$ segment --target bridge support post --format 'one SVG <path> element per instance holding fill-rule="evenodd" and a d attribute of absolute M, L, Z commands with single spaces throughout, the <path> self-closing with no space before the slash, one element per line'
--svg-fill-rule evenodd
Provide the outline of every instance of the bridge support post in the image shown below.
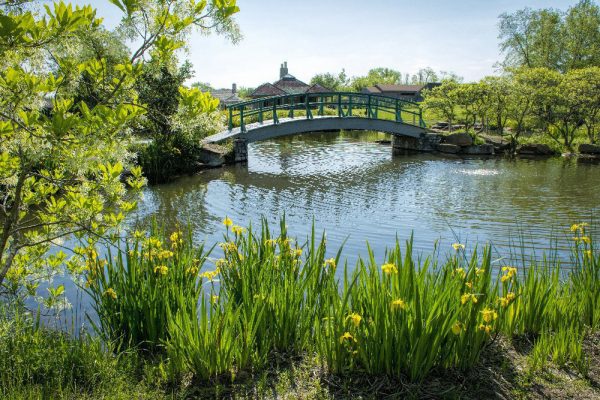
<path fill-rule="evenodd" d="M 441 137 L 439 135 L 427 133 L 422 133 L 419 138 L 400 135 L 392 135 L 392 150 L 394 155 L 402 154 L 410 151 L 427 152 L 435 151 L 436 146 L 440 141 Z"/>
<path fill-rule="evenodd" d="M 248 145 L 246 140 L 244 139 L 240 139 L 238 138 L 233 141 L 234 160 L 236 163 L 239 162 L 247 162 L 248 158 Z"/>

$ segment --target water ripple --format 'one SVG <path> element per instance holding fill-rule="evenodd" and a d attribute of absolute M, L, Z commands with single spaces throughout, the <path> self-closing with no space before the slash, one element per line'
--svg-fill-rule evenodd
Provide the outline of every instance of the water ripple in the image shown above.
<path fill-rule="evenodd" d="M 148 188 L 137 216 L 143 220 L 157 214 L 164 221 L 190 222 L 198 240 L 207 240 L 211 245 L 222 237 L 220 221 L 226 214 L 239 224 L 259 223 L 263 215 L 273 224 L 284 211 L 292 234 L 302 238 L 308 236 L 313 220 L 317 230 L 326 230 L 332 252 L 347 239 L 344 253 L 353 264 L 358 253 L 365 255 L 367 240 L 381 260 L 386 246 L 392 245 L 396 237 L 407 239 L 414 233 L 414 248 L 428 253 L 438 239 L 444 252 L 454 241 L 486 243 L 493 240 L 497 257 L 517 258 L 507 248 L 512 244 L 521 244 L 528 250 L 535 249 L 539 253 L 550 247 L 549 239 L 559 234 L 562 239 L 556 244 L 564 257 L 568 257 L 567 247 L 570 236 L 566 229 L 573 222 L 593 220 L 600 209 L 600 166 L 558 159 L 539 160 L 463 159 L 424 154 L 392 157 L 390 146 L 377 144 L 373 140 L 386 138 L 383 134 L 316 133 L 308 135 L 250 144 L 248 166 L 233 166 L 209 171 L 165 185 Z"/>

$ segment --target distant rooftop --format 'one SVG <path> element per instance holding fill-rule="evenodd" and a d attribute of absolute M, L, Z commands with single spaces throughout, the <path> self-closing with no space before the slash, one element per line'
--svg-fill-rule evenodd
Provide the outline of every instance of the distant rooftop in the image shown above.
<path fill-rule="evenodd" d="M 328 89 L 318 83 L 311 86 L 307 89 L 306 93 L 319 93 L 330 92 L 330 89 Z"/>
<path fill-rule="evenodd" d="M 251 97 L 261 97 L 274 96 L 283 95 L 287 93 L 282 89 L 277 87 L 270 83 L 264 83 L 258 87 L 251 93 Z"/>
<path fill-rule="evenodd" d="M 372 93 L 395 92 L 409 92 L 416 93 L 421 91 L 426 85 L 408 85 L 386 84 L 378 84 L 367 88 L 368 91 Z"/>
<path fill-rule="evenodd" d="M 280 72 L 280 79 L 272 84 L 270 83 L 266 83 L 261 85 L 252 92 L 251 97 L 255 98 L 258 97 L 265 97 L 282 95 L 287 94 L 297 95 L 308 93 L 315 93 L 328 92 L 329 90 L 320 85 L 313 85 L 311 86 L 299 80 L 288 72 L 287 62 L 281 63 Z"/>
<path fill-rule="evenodd" d="M 364 93 L 389 96 L 411 101 L 415 101 L 418 102 L 423 101 L 423 96 L 422 91 L 425 89 L 430 89 L 441 84 L 439 83 L 426 83 L 428 84 L 414 85 L 384 84 L 377 84 L 377 85 L 365 88 L 361 91 Z"/>
<path fill-rule="evenodd" d="M 219 100 L 222 105 L 226 106 L 244 101 L 237 94 L 237 85 L 232 83 L 232 89 L 215 89 L 210 91 L 211 95 Z"/>

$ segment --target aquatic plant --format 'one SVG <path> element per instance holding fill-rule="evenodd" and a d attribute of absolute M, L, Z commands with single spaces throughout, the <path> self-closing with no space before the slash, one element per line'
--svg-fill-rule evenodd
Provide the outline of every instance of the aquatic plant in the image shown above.
<path fill-rule="evenodd" d="M 131 239 L 120 246 L 116 254 L 109 249 L 107 258 L 103 259 L 91 248 L 87 255 L 87 262 L 85 291 L 91 296 L 93 308 L 98 317 L 99 325 L 94 324 L 97 330 L 111 343 L 127 346 L 138 346 L 149 349 L 155 348 L 168 338 L 168 313 L 175 313 L 177 308 L 189 304 L 195 304 L 200 296 L 202 280 L 199 280 L 199 273 L 207 257 L 203 247 L 194 247 L 190 234 L 177 231 L 168 236 L 154 226 L 150 233 L 137 231 L 133 233 Z"/>
<path fill-rule="evenodd" d="M 260 369 L 273 354 L 314 354 L 330 372 L 341 374 L 356 371 L 421 381 L 438 369 L 470 370 L 478 363 L 481 353 L 500 336 L 515 338 L 525 335 L 540 343 L 532 355 L 532 369 L 541 368 L 548 359 L 559 365 L 574 364 L 583 372 L 587 369 L 580 345 L 586 332 L 597 327 L 599 311 L 598 292 L 598 255 L 593 252 L 593 242 L 585 236 L 585 227 L 575 229 L 579 240 L 573 241 L 574 268 L 566 274 L 558 262 L 545 260 L 525 266 L 494 265 L 489 246 L 470 249 L 459 243 L 453 245 L 446 256 L 416 257 L 412 247 L 412 238 L 403 243 L 398 240 L 379 263 L 369 247 L 367 258 L 359 260 L 353 272 L 340 262 L 341 249 L 332 257 L 327 249 L 325 235 L 318 236 L 314 229 L 304 243 L 289 237 L 284 217 L 275 236 L 264 219 L 259 229 L 242 227 L 226 216 L 224 239 L 219 245 L 222 257 L 213 261 L 215 267 L 201 270 L 207 258 L 203 248 L 194 248 L 191 237 L 176 232 L 169 238 L 138 234 L 125 249 L 106 263 L 96 258 L 89 270 L 89 288 L 101 321 L 99 329 L 107 337 L 134 346 L 151 349 L 164 345 L 171 373 L 176 376 L 191 372 L 199 379 L 211 379 L 224 374 L 234 378 L 241 370 Z"/>

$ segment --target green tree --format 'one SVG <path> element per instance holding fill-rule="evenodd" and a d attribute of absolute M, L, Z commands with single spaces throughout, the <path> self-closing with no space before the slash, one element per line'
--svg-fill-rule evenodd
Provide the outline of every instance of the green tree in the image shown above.
<path fill-rule="evenodd" d="M 521 71 L 519 77 L 526 86 L 532 101 L 532 107 L 531 112 L 544 132 L 557 143 L 564 145 L 567 149 L 571 149 L 576 131 L 583 119 L 582 112 L 579 106 L 579 101 L 570 87 L 571 83 L 564 75 L 556 71 L 545 68 L 534 68 Z"/>
<path fill-rule="evenodd" d="M 465 83 L 457 85 L 455 89 L 452 97 L 456 99 L 456 106 L 461 110 L 464 117 L 463 121 L 465 126 L 465 131 L 469 132 L 470 128 L 474 126 L 479 118 L 482 124 L 484 123 L 484 118 L 491 105 L 490 98 L 490 88 L 484 81 L 476 83 Z"/>
<path fill-rule="evenodd" d="M 439 80 L 444 81 L 453 81 L 458 83 L 462 83 L 464 80 L 464 78 L 454 72 L 450 71 L 440 71 L 439 76 Z"/>
<path fill-rule="evenodd" d="M 489 89 L 489 107 L 487 111 L 487 118 L 492 120 L 496 130 L 500 135 L 504 135 L 504 129 L 508 120 L 508 110 L 509 94 L 511 89 L 512 79 L 506 76 L 489 76 L 482 79 L 482 81 Z"/>
<path fill-rule="evenodd" d="M 110 0 L 124 12 L 124 26 L 144 28 L 139 48 L 127 59 L 111 66 L 102 55 L 70 55 L 69 48 L 81 38 L 100 34 L 101 21 L 91 7 L 74 7 L 61 1 L 41 11 L 0 7 L 0 133 L 0 289 L 16 295 L 24 288 L 31 294 L 35 294 L 40 280 L 47 279 L 66 265 L 74 273 L 85 267 L 77 256 L 94 252 L 93 244 L 113 234 L 125 217 L 136 205 L 136 192 L 145 184 L 140 169 L 132 165 L 132 155 L 127 151 L 133 126 L 146 110 L 133 89 L 143 69 L 147 53 L 156 59 L 170 60 L 174 51 L 181 46 L 186 34 L 195 26 L 202 30 L 209 30 L 212 26 L 231 27 L 230 17 L 238 10 L 234 0 L 195 1 L 181 2 L 168 1 Z M 52 245 L 60 245 L 62 238 L 74 234 L 83 240 L 87 248 L 75 248 L 75 257 L 69 258 L 62 252 L 46 255 Z M 77 92 L 72 85 L 84 73 L 97 96 L 91 106 L 82 100 L 75 104 Z M 201 104 L 207 100 L 195 92 L 188 102 Z M 123 172 L 126 168 L 132 175 L 123 182 Z M 59 297 L 62 290 L 58 288 L 50 292 Z M 47 64 L 56 65 L 48 72 Z"/>
<path fill-rule="evenodd" d="M 565 59 L 565 70 L 595 66 L 600 66 L 600 7 L 591 0 L 582 0 L 568 10 L 564 22 L 563 32 L 560 37 L 564 41 Z"/>
<path fill-rule="evenodd" d="M 243 99 L 249 99 L 251 94 L 253 93 L 256 88 L 250 87 L 246 87 L 242 86 L 238 88 L 238 96 Z"/>
<path fill-rule="evenodd" d="M 204 137 L 224 129 L 224 117 L 218 110 L 219 101 L 211 97 L 210 93 L 194 87 L 190 89 L 183 87 L 184 82 L 191 77 L 191 64 L 183 63 L 180 67 L 174 59 L 168 63 L 152 59 L 145 66 L 135 85 L 140 101 L 145 104 L 146 114 L 140 120 L 140 125 L 135 131 L 138 136 L 152 140 L 148 146 L 140 146 L 138 160 L 146 177 L 152 183 L 166 181 L 175 176 L 196 171 L 200 162 L 198 156 L 201 147 L 200 140 Z"/>
<path fill-rule="evenodd" d="M 419 69 L 419 71 L 411 77 L 411 84 L 417 85 L 421 85 L 429 83 L 438 82 L 439 78 L 438 74 L 430 67 Z"/>
<path fill-rule="evenodd" d="M 366 76 L 352 78 L 350 84 L 351 88 L 355 91 L 359 92 L 367 87 L 379 84 L 400 84 L 402 79 L 402 74 L 398 71 L 388 68 L 379 67 L 370 70 Z"/>
<path fill-rule="evenodd" d="M 561 69 L 563 62 L 563 52 L 562 34 L 563 25 L 561 11 L 550 9 L 533 10 L 528 7 L 511 14 L 507 13 L 500 15 L 499 32 L 500 48 L 506 55 L 503 63 L 505 67 L 518 67 L 525 66 L 530 68 L 539 67 L 554 69 Z"/>
<path fill-rule="evenodd" d="M 68 94 L 73 95 L 75 106 L 81 101 L 85 102 L 87 106 L 92 108 L 100 102 L 104 97 L 109 96 L 108 88 L 96 85 L 93 79 L 86 70 L 80 72 L 76 66 L 91 59 L 106 64 L 105 72 L 112 75 L 105 80 L 119 79 L 118 73 L 114 68 L 117 64 L 127 63 L 129 58 L 129 51 L 121 34 L 110 31 L 99 25 L 96 29 L 83 32 L 75 32 L 76 38 L 67 42 L 59 42 L 53 49 L 52 55 L 49 59 L 51 69 L 56 74 L 64 77 L 63 90 L 66 95 L 71 90 L 73 91 Z M 66 71 L 60 72 L 61 68 Z M 72 71 L 69 75 L 67 71 Z"/>
<path fill-rule="evenodd" d="M 134 79 L 137 70 L 131 63 L 119 64 L 115 67 L 119 73 L 118 83 L 105 80 L 106 63 L 93 59 L 77 64 L 78 70 L 84 73 L 100 87 L 113 90 L 110 101 L 89 108 L 84 101 L 76 105 L 68 90 L 62 92 L 63 84 L 70 74 L 71 63 L 55 60 L 64 74 L 47 72 L 39 62 L 46 53 L 88 31 L 97 29 L 100 23 L 92 7 L 74 8 L 61 2 L 46 8 L 45 16 L 36 18 L 32 12 L 1 13 L 0 50 L 4 63 L 0 78 L 0 121 L 2 136 L 0 143 L 0 184 L 2 188 L 0 212 L 2 223 L 0 230 L 0 285 L 14 294 L 25 284 L 30 293 L 35 293 L 37 281 L 48 276 L 67 259 L 63 252 L 42 259 L 53 242 L 66 235 L 86 232 L 91 241 L 122 221 L 124 213 L 136 205 L 127 199 L 124 185 L 118 180 L 129 158 L 123 144 L 126 140 L 128 126 L 142 111 L 123 88 Z M 132 168 L 135 178 L 129 184 L 137 189 L 143 184 L 139 170 Z M 72 112 L 75 106 L 79 114 Z"/>
<path fill-rule="evenodd" d="M 505 54 L 504 67 L 526 67 L 533 68 L 542 67 L 565 72 L 572 69 L 600 65 L 600 7 L 591 0 L 581 0 L 565 12 L 552 9 L 546 9 L 534 10 L 527 8 L 511 13 L 505 13 L 500 16 L 499 30 L 500 48 Z"/>
<path fill-rule="evenodd" d="M 565 92 L 563 95 L 567 95 L 581 115 L 581 121 L 585 126 L 587 135 L 589 140 L 592 144 L 599 140 L 597 129 L 600 127 L 600 67 L 590 67 L 588 68 L 569 71 L 566 75 L 564 84 Z"/>
<path fill-rule="evenodd" d="M 310 81 L 311 85 L 318 84 L 324 87 L 333 91 L 340 91 L 345 89 L 348 85 L 349 81 L 344 69 L 337 75 L 330 73 L 317 74 Z"/>
<path fill-rule="evenodd" d="M 398 71 L 393 69 L 387 68 L 380 67 L 369 70 L 367 77 L 371 80 L 378 83 L 392 84 L 396 84 L 400 83 L 402 78 L 402 74 Z"/>
<path fill-rule="evenodd" d="M 514 125 L 514 129 L 510 133 L 512 151 L 515 151 L 519 138 L 525 131 L 528 119 L 532 118 L 532 109 L 534 105 L 534 95 L 535 88 L 530 85 L 530 78 L 526 70 L 511 77 L 508 89 L 506 107 L 507 116 Z"/>
<path fill-rule="evenodd" d="M 424 100 L 422 104 L 427 109 L 437 113 L 448 122 L 450 131 L 452 130 L 452 126 L 456 119 L 457 113 L 457 109 L 459 102 L 459 84 L 454 81 L 450 80 L 448 81 L 443 81 L 441 85 L 428 90 L 423 91 Z"/>
<path fill-rule="evenodd" d="M 218 109 L 219 101 L 211 96 L 209 92 L 203 92 L 197 88 L 188 88 L 181 86 L 175 86 L 167 80 L 166 84 L 169 89 L 164 91 L 168 94 L 173 87 L 177 92 L 163 99 L 167 101 L 169 108 L 168 115 L 163 112 L 158 114 L 162 122 L 158 125 L 151 124 L 151 129 L 147 131 L 153 138 L 150 143 L 140 148 L 138 158 L 139 164 L 150 182 L 154 183 L 167 181 L 176 176 L 196 171 L 201 162 L 199 155 L 201 151 L 201 139 L 208 135 L 214 134 L 224 129 L 224 115 Z M 162 125 L 164 130 L 159 130 Z"/>
<path fill-rule="evenodd" d="M 193 88 L 197 88 L 204 92 L 208 92 L 214 90 L 214 88 L 207 82 L 195 82 L 190 86 Z"/>
<path fill-rule="evenodd" d="M 140 102 L 144 104 L 146 108 L 145 121 L 144 119 L 140 133 L 145 137 L 162 143 L 170 141 L 175 133 L 171 123 L 171 118 L 177 111 L 179 104 L 179 88 L 183 85 L 185 81 L 191 77 L 191 64 L 185 63 L 180 67 L 171 68 L 163 63 L 151 63 L 145 65 L 143 72 L 137 80 L 135 87 L 138 94 Z"/>

